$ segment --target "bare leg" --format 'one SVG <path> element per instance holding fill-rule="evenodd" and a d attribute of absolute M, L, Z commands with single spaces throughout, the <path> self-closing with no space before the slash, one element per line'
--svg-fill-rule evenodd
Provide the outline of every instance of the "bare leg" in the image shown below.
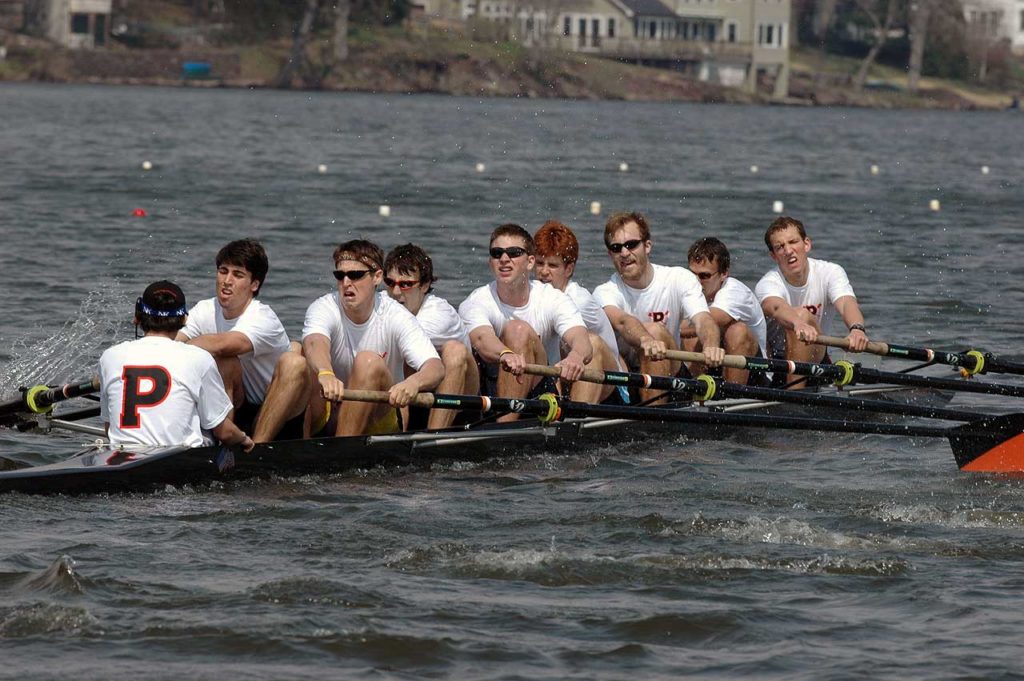
<path fill-rule="evenodd" d="M 517 320 L 512 320 L 505 325 L 501 338 L 504 344 L 510 349 L 526 358 L 527 363 L 548 364 L 546 353 L 536 332 L 527 323 Z M 539 381 L 539 377 L 525 375 L 517 377 L 505 371 L 499 371 L 497 386 L 498 396 L 506 398 L 523 398 L 527 396 L 532 388 Z M 519 418 L 519 414 L 511 413 L 498 418 L 498 422 L 514 421 Z"/>
<path fill-rule="evenodd" d="M 826 350 L 825 346 L 805 343 L 797 337 L 795 332 L 791 329 L 786 329 L 786 359 L 793 361 L 819 363 L 824 357 Z M 815 327 L 820 332 L 815 318 L 809 311 L 799 310 L 802 321 Z M 801 379 L 801 382 L 792 387 L 795 389 L 803 389 L 806 385 L 806 381 L 799 375 L 791 374 L 787 376 L 787 384 Z"/>
<path fill-rule="evenodd" d="M 218 370 L 224 383 L 225 390 L 232 402 L 234 408 L 240 407 L 245 401 L 245 397 L 244 386 L 242 380 L 242 372 L 241 365 L 237 357 L 216 358 Z M 233 418 L 233 411 L 231 415 Z"/>
<path fill-rule="evenodd" d="M 723 340 L 723 346 L 727 354 L 739 355 L 749 357 L 757 355 L 759 347 L 756 337 L 749 327 L 744 322 L 734 322 L 725 329 L 722 336 Z M 723 374 L 724 380 L 745 385 L 749 378 L 749 369 L 723 368 Z"/>
<path fill-rule="evenodd" d="M 703 352 L 702 342 L 696 335 L 696 330 L 689 320 L 683 320 L 681 327 L 681 349 L 688 352 Z M 688 370 L 692 376 L 696 376 L 705 372 L 704 364 L 693 362 L 686 363 Z"/>
<path fill-rule="evenodd" d="M 602 402 L 613 392 L 614 386 L 600 384 L 583 381 L 576 381 L 572 386 L 569 392 L 570 398 L 574 401 L 584 402 L 594 404 Z M 619 371 L 616 355 L 604 341 L 596 334 L 590 332 L 589 336 L 594 350 L 593 358 L 588 367 L 599 371 Z"/>
<path fill-rule="evenodd" d="M 474 395 L 479 394 L 479 374 L 477 366 L 468 347 L 464 343 L 457 341 L 449 341 L 442 347 L 441 358 L 445 367 L 445 376 L 435 392 L 443 394 L 465 394 Z M 427 426 L 429 430 L 439 429 L 451 426 L 457 414 L 456 410 L 446 409 L 433 409 L 430 413 Z"/>
<path fill-rule="evenodd" d="M 351 375 L 345 384 L 346 388 L 365 390 L 387 390 L 391 387 L 393 379 L 383 359 L 377 354 L 370 352 L 361 352 L 356 355 Z M 343 400 L 339 411 L 336 432 L 338 436 L 360 435 L 366 432 L 371 424 L 383 416 L 391 407 L 386 404 L 381 404 Z"/>
<path fill-rule="evenodd" d="M 273 377 L 254 427 L 253 441 L 258 442 L 266 442 L 275 438 L 285 422 L 303 413 L 307 406 L 310 387 L 315 378 L 304 357 L 299 353 L 288 351 L 280 356 L 274 370 Z"/>
<path fill-rule="evenodd" d="M 640 364 L 641 372 L 652 375 L 667 376 L 674 376 L 679 370 L 680 362 L 674 360 L 666 359 L 656 361 L 641 357 Z M 678 350 L 678 342 L 663 324 L 652 322 L 648 322 L 644 324 L 647 331 L 656 339 L 664 342 L 667 348 L 671 350 Z M 663 393 L 665 391 L 646 389 L 640 389 L 641 399 L 645 401 Z M 660 398 L 651 404 L 663 404 L 667 398 Z"/>

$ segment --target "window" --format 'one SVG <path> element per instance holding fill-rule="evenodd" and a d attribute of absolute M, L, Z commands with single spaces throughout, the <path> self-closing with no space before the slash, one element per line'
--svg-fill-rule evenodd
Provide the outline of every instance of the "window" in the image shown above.
<path fill-rule="evenodd" d="M 565 16 L 563 22 L 563 36 L 571 36 L 571 16 Z"/>
<path fill-rule="evenodd" d="M 737 40 L 737 24 L 730 22 L 727 27 L 727 41 L 734 44 Z"/>
<path fill-rule="evenodd" d="M 766 26 L 765 38 L 765 42 L 769 45 L 773 45 L 774 35 L 774 25 L 770 24 Z"/>
<path fill-rule="evenodd" d="M 608 32 L 607 34 L 609 38 L 614 38 L 616 29 L 615 20 L 614 18 L 608 18 Z"/>
<path fill-rule="evenodd" d="M 653 21 L 649 23 L 649 38 L 656 38 L 657 30 L 657 23 Z"/>
<path fill-rule="evenodd" d="M 709 24 L 707 27 L 707 38 L 708 42 L 714 42 L 716 39 L 716 26 L 713 24 Z"/>
<path fill-rule="evenodd" d="M 680 35 L 682 39 L 687 39 L 689 36 L 689 22 L 685 21 L 681 22 Z"/>
<path fill-rule="evenodd" d="M 586 19 L 580 18 L 578 22 L 578 28 L 579 26 L 578 34 L 581 36 L 586 36 Z"/>
<path fill-rule="evenodd" d="M 89 15 L 87 14 L 76 13 L 71 15 L 71 32 L 75 34 L 85 34 L 89 33 Z"/>
<path fill-rule="evenodd" d="M 1019 30 L 1024 31 L 1024 11 L 1023 9 L 1020 13 L 1020 21 Z"/>

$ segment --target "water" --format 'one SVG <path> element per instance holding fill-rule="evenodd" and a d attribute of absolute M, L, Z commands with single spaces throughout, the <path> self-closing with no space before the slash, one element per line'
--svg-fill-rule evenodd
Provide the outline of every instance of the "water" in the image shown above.
<path fill-rule="evenodd" d="M 944 441 L 774 433 L 717 444 L 678 438 L 610 446 L 557 456 L 533 452 L 505 460 L 169 489 L 146 495 L 0 499 L 0 678 L 318 678 L 602 679 L 643 678 L 1020 678 L 1024 489 L 1017 478 L 960 474 Z M 593 287 L 610 272 L 600 241 L 604 218 L 588 215 L 591 200 L 606 210 L 639 209 L 651 217 L 657 262 L 679 264 L 693 239 L 714 233 L 730 244 L 736 276 L 752 285 L 770 263 L 761 240 L 775 199 L 807 224 L 817 256 L 845 264 L 875 338 L 945 348 L 977 346 L 1015 356 L 1022 346 L 1024 230 L 1020 229 L 1023 117 L 1008 113 L 904 112 L 132 88 L 4 85 L 0 87 L 0 231 L 0 384 L 5 395 L 21 384 L 84 377 L 107 344 L 130 336 L 131 303 L 149 281 L 169 276 L 181 283 L 192 301 L 212 294 L 213 255 L 229 238 L 259 236 L 271 252 L 271 271 L 263 295 L 297 336 L 306 304 L 332 286 L 330 252 L 339 241 L 362 235 L 389 247 L 411 239 L 429 249 L 441 278 L 436 290 L 456 302 L 486 279 L 486 234 L 501 221 L 534 227 L 555 216 L 576 229 L 583 247 L 578 279 Z M 54 461 L 87 437 L 0 432 L 4 456 Z M 1020 409 L 1002 400 L 960 395 L 953 406 Z"/>

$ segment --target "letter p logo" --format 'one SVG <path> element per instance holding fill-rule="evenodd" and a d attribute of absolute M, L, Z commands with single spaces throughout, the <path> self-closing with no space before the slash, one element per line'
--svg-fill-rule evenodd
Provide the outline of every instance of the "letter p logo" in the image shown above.
<path fill-rule="evenodd" d="M 122 373 L 123 387 L 123 401 L 120 419 L 120 428 L 125 429 L 139 428 L 141 424 L 139 409 L 153 407 L 163 402 L 170 393 L 171 383 L 171 378 L 167 370 L 160 366 L 125 366 Z"/>

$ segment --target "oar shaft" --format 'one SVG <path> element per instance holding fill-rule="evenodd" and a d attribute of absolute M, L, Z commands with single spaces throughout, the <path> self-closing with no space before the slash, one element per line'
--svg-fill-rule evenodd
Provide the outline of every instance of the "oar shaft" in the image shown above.
<path fill-rule="evenodd" d="M 1001 373 L 1024 374 L 1024 364 L 1001 359 L 994 355 L 977 351 L 953 352 L 920 347 L 913 347 L 881 342 L 869 342 L 866 352 L 882 356 L 962 367 L 971 373 Z M 849 343 L 847 339 L 828 336 L 818 336 L 815 343 L 831 347 L 836 347 L 849 350 Z"/>
<path fill-rule="evenodd" d="M 949 379 L 875 370 L 852 365 L 852 383 L 889 383 L 899 385 L 906 385 L 980 394 L 990 394 L 1017 397 L 1024 397 L 1024 386 L 994 383 L 987 383 L 969 380 Z M 843 380 L 849 367 L 844 368 L 838 364 L 819 364 L 760 358 L 726 355 L 724 365 L 742 369 L 781 372 L 805 376 L 811 376 L 833 381 Z M 671 358 L 703 363 L 703 354 L 677 351 L 671 351 L 666 355 Z"/>
<path fill-rule="evenodd" d="M 761 400 L 827 407 L 957 421 L 972 421 L 982 419 L 984 415 L 966 411 L 927 406 L 891 402 L 800 391 L 794 391 L 731 383 L 714 377 L 714 395 L 711 399 L 744 397 Z M 648 375 L 634 372 L 602 371 L 586 369 L 581 380 L 600 384 L 644 388 L 679 393 L 686 392 L 698 395 L 704 394 L 708 387 L 706 383 L 697 379 Z M 543 365 L 527 364 L 525 370 L 529 375 L 558 376 L 558 369 Z"/>

